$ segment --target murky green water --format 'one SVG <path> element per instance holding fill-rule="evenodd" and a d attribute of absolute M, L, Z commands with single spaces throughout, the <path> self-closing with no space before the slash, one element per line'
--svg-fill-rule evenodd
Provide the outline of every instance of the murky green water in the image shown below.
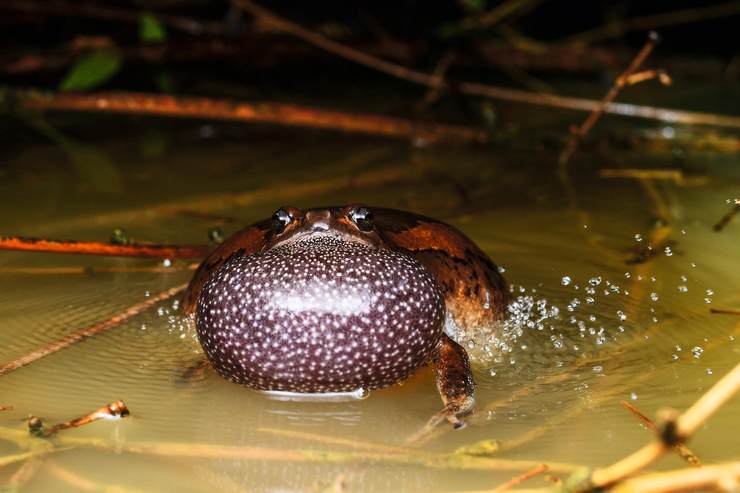
<path fill-rule="evenodd" d="M 593 150 L 579 154 L 563 176 L 556 163 L 557 149 L 526 144 L 509 148 L 418 148 L 402 143 L 322 134 L 186 124 L 173 131 L 128 123 L 96 143 L 120 173 L 101 175 L 88 167 L 70 165 L 67 155 L 54 145 L 22 144 L 2 151 L 0 171 L 0 233 L 106 241 L 117 226 L 138 240 L 202 243 L 213 226 L 231 232 L 285 204 L 305 206 L 359 202 L 412 210 L 447 220 L 469 234 L 501 266 L 517 297 L 503 350 L 487 335 L 463 342 L 476 357 L 479 410 L 466 430 L 437 432 L 424 443 L 399 450 L 441 405 L 428 368 L 401 386 L 374 392 L 367 400 L 339 403 L 292 403 L 276 401 L 224 381 L 210 371 L 189 382 L 180 375 L 200 357 L 199 347 L 169 301 L 111 330 L 0 377 L 0 405 L 14 406 L 0 414 L 0 482 L 11 482 L 23 461 L 2 466 L 3 457 L 24 451 L 10 430 L 25 432 L 23 418 L 32 413 L 50 424 L 74 418 L 116 399 L 123 399 L 133 414 L 127 419 L 97 423 L 61 433 L 53 442 L 61 447 L 38 462 L 23 489 L 30 491 L 76 491 L 116 485 L 128 491 L 333 491 L 339 481 L 350 491 L 459 491 L 491 488 L 530 467 L 524 462 L 510 466 L 446 455 L 463 445 L 497 439 L 502 449 L 492 458 L 555 464 L 556 475 L 566 477 L 567 464 L 607 465 L 651 439 L 651 433 L 619 404 L 626 399 L 650 417 L 663 405 L 684 409 L 740 359 L 740 317 L 710 314 L 709 307 L 740 309 L 740 221 L 716 234 L 711 227 L 730 207 L 726 201 L 740 196 L 739 155 L 684 150 L 682 165 L 701 169 L 706 181 L 682 183 L 600 178 L 601 168 L 647 168 L 675 166 L 676 150 L 670 141 L 628 151 Z M 167 268 L 160 261 L 6 252 L 0 252 L 0 364 L 14 359 L 189 279 L 188 262 L 176 260 Z M 740 400 L 723 407 L 690 444 L 704 462 L 739 458 L 738 420 Z M 663 232 L 670 240 L 655 247 L 658 253 L 643 264 L 631 265 L 625 261 Z M 680 459 L 668 456 L 658 467 L 681 467 Z M 669 227 L 655 230 L 657 216 L 665 215 Z"/>

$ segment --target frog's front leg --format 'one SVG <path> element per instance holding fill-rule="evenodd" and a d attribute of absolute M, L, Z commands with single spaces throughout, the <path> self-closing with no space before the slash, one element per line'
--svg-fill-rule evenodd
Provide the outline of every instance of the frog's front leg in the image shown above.
<path fill-rule="evenodd" d="M 474 393 L 475 387 L 467 353 L 464 348 L 444 333 L 433 356 L 433 363 L 435 368 L 436 384 L 444 405 L 443 410 L 438 413 L 436 417 L 440 422 L 444 418 L 457 429 L 464 427 L 465 423 L 460 419 L 472 411 L 475 403 Z"/>

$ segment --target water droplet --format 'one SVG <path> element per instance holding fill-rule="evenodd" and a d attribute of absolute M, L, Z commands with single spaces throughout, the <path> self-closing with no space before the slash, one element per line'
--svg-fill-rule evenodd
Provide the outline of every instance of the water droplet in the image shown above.
<path fill-rule="evenodd" d="M 591 286 L 599 286 L 597 285 L 601 284 L 602 280 L 601 276 L 597 276 L 590 278 L 589 281 L 588 281 Z"/>
<path fill-rule="evenodd" d="M 715 292 L 711 289 L 707 289 L 706 291 L 706 295 L 708 296 L 712 296 L 714 293 Z"/>
<path fill-rule="evenodd" d="M 694 268 L 696 267 L 696 263 L 692 262 L 691 261 L 690 265 L 693 269 Z"/>
<path fill-rule="evenodd" d="M 144 323 L 142 323 L 140 327 L 140 330 L 144 331 L 147 330 L 147 325 Z"/>
<path fill-rule="evenodd" d="M 659 298 L 658 294 L 655 292 L 651 292 L 650 295 L 650 299 L 654 302 L 656 302 Z"/>
<path fill-rule="evenodd" d="M 172 261 L 171 260 L 166 258 L 162 261 L 162 265 L 165 267 L 170 267 L 172 265 Z"/>
<path fill-rule="evenodd" d="M 499 265 L 497 268 L 498 272 L 502 274 L 506 272 L 506 269 L 502 266 Z"/>
<path fill-rule="evenodd" d="M 567 276 L 563 276 L 561 280 L 561 284 L 564 286 L 566 286 L 570 284 L 572 280 L 571 277 Z"/>
<path fill-rule="evenodd" d="M 602 373 L 603 371 L 603 367 L 599 365 L 592 367 L 593 372 L 596 373 Z"/>
<path fill-rule="evenodd" d="M 675 354 L 674 355 L 673 353 L 672 358 L 674 361 L 679 359 L 679 356 Z"/>
<path fill-rule="evenodd" d="M 634 235 L 634 238 L 636 242 L 641 242 L 643 239 L 642 235 L 638 233 Z"/>
<path fill-rule="evenodd" d="M 634 401 L 635 399 L 636 401 L 638 397 L 636 393 L 635 392 L 631 392 L 630 395 L 630 399 Z"/>
<path fill-rule="evenodd" d="M 665 255 L 670 257 L 671 256 L 674 254 L 669 246 L 666 246 L 664 250 Z"/>
<path fill-rule="evenodd" d="M 618 319 L 621 321 L 625 321 L 627 318 L 626 314 L 621 310 L 618 310 L 617 313 Z"/>
<path fill-rule="evenodd" d="M 586 303 L 590 304 L 594 304 L 595 302 L 594 298 L 590 297 L 588 297 L 585 299 Z"/>
<path fill-rule="evenodd" d="M 683 285 L 679 285 L 677 288 L 679 292 L 686 293 L 688 290 L 687 286 Z"/>
<path fill-rule="evenodd" d="M 712 375 L 713 373 L 712 369 L 711 368 L 707 368 L 706 372 L 708 375 Z"/>
<path fill-rule="evenodd" d="M 704 350 L 703 348 L 699 346 L 694 346 L 691 351 L 693 355 L 693 357 L 697 359 L 700 358 Z"/>
<path fill-rule="evenodd" d="M 629 272 L 625 272 L 624 275 L 624 277 L 628 279 L 631 278 L 631 274 Z"/>
<path fill-rule="evenodd" d="M 148 291 L 148 290 L 144 292 L 144 297 L 150 297 L 151 294 L 150 291 Z"/>
<path fill-rule="evenodd" d="M 489 375 L 492 376 L 496 376 L 496 370 L 494 369 L 490 369 L 489 371 Z"/>
<path fill-rule="evenodd" d="M 680 278 L 681 282 L 685 283 L 686 281 L 687 283 L 688 279 L 685 275 L 681 275 Z"/>
<path fill-rule="evenodd" d="M 712 303 L 712 299 L 710 298 L 704 298 L 704 303 L 706 304 L 710 304 Z"/>

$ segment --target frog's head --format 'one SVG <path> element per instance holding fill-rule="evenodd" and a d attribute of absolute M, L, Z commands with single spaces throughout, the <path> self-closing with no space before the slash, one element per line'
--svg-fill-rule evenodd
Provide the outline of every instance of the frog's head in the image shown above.
<path fill-rule="evenodd" d="M 334 207 L 316 208 L 305 210 L 290 206 L 284 206 L 278 209 L 272 216 L 271 234 L 263 249 L 267 251 L 279 245 L 283 245 L 296 241 L 322 236 L 333 237 L 347 241 L 355 242 L 376 248 L 381 248 L 384 244 L 376 229 L 372 209 L 364 205 L 357 204 L 340 207 Z"/>

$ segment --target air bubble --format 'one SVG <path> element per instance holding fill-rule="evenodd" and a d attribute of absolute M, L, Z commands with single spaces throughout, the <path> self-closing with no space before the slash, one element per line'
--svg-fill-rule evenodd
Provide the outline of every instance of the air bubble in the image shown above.
<path fill-rule="evenodd" d="M 561 284 L 564 286 L 568 286 L 571 282 L 572 281 L 571 277 L 567 276 L 563 276 L 561 280 Z"/>
<path fill-rule="evenodd" d="M 651 292 L 650 295 L 650 299 L 654 302 L 658 301 L 659 297 L 657 293 L 655 292 Z"/>

